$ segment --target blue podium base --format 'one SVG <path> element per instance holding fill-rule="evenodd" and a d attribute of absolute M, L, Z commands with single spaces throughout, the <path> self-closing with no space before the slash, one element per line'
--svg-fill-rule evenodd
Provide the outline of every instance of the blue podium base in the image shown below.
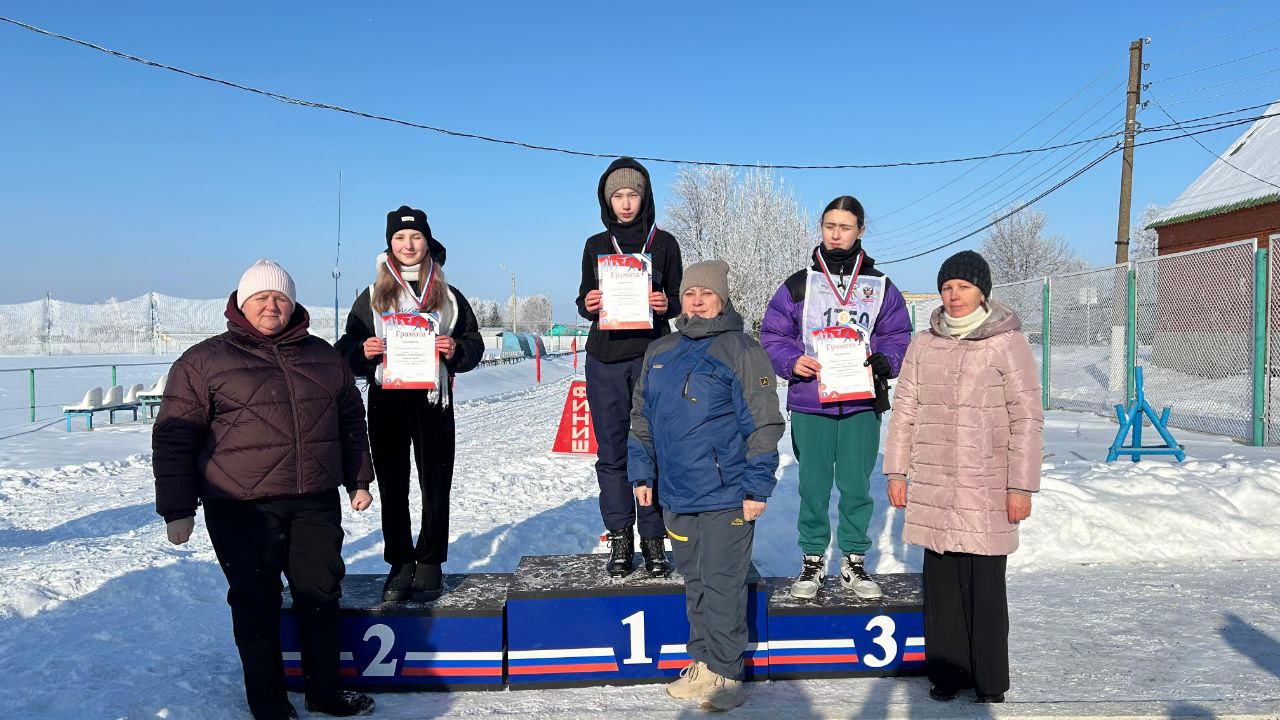
<path fill-rule="evenodd" d="M 508 679 L 511 689 L 635 684 L 670 681 L 690 662 L 685 645 L 689 636 L 683 580 L 677 573 L 667 578 L 651 578 L 638 571 L 625 578 L 611 578 L 606 571 L 607 554 L 524 557 L 518 566 L 507 597 L 507 645 Z M 766 587 L 753 567 L 749 577 L 747 679 L 768 679 Z M 637 567 L 644 568 L 637 556 Z"/>
<path fill-rule="evenodd" d="M 342 681 L 345 687 L 384 690 L 475 690 L 504 688 L 504 610 L 511 574 L 445 575 L 442 595 L 433 601 L 389 603 L 382 602 L 383 575 L 348 575 L 343 579 L 341 662 Z M 296 623 L 286 589 L 286 606 L 282 610 L 282 649 L 289 686 L 300 686 L 302 673 Z"/>
<path fill-rule="evenodd" d="M 886 574 L 874 576 L 882 588 L 883 598 L 865 601 L 842 587 L 838 577 L 828 577 L 816 599 L 797 599 L 790 595 L 791 578 L 770 578 L 768 644 L 770 679 L 784 679 L 908 675 L 924 675 L 925 655 L 921 577 L 917 574 Z"/>

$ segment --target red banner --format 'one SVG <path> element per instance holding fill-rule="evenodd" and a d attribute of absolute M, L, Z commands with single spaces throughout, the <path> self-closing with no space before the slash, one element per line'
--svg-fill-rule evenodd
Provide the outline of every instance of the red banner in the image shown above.
<path fill-rule="evenodd" d="M 552 449 L 552 453 L 592 455 L 597 454 L 597 444 L 592 425 L 590 409 L 587 398 L 585 381 L 577 380 L 572 382 L 567 396 L 555 441 Z"/>

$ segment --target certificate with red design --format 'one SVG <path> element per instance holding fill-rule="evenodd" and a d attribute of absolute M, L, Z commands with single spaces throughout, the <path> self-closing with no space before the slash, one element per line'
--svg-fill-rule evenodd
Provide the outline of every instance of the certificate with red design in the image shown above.
<path fill-rule="evenodd" d="M 602 330 L 652 329 L 653 317 L 649 302 L 652 280 L 651 256 L 643 253 L 628 254 L 603 254 L 598 256 L 598 272 L 599 288 L 602 294 L 602 304 L 599 315 L 598 327 Z"/>
<path fill-rule="evenodd" d="M 874 388 L 872 370 L 864 365 L 869 356 L 869 349 L 865 332 L 857 327 L 834 326 L 812 330 L 812 338 L 817 360 L 821 366 L 818 375 L 818 393 L 820 402 L 827 403 L 870 399 L 874 397 Z"/>
<path fill-rule="evenodd" d="M 438 389 L 439 357 L 436 347 L 438 321 L 434 313 L 389 313 L 382 316 L 386 346 L 381 387 L 385 389 Z"/>

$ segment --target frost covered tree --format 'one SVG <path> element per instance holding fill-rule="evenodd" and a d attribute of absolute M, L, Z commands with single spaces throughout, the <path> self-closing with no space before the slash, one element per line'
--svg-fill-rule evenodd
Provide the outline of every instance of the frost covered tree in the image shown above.
<path fill-rule="evenodd" d="M 765 307 L 780 284 L 789 274 L 806 265 L 809 254 L 818 241 L 811 217 L 800 205 L 782 180 L 766 169 L 752 169 L 740 174 L 726 167 L 681 167 L 677 174 L 661 225 L 678 239 L 685 265 L 710 259 L 722 259 L 729 263 L 731 300 L 750 332 L 757 333 Z"/>
<path fill-rule="evenodd" d="M 1052 276 L 1088 268 L 1088 263 L 1077 255 L 1062 237 L 1044 233 L 1046 218 L 1043 212 L 1026 209 L 1000 221 L 990 228 L 980 250 L 990 265 L 994 284 L 1015 282 L 1035 277 Z M 1004 215 L 1009 211 L 1004 209 L 993 217 Z"/>
<path fill-rule="evenodd" d="M 503 320 L 500 306 L 497 301 L 488 299 L 475 299 L 470 301 L 478 323 L 481 327 L 490 328 L 503 326 Z"/>
<path fill-rule="evenodd" d="M 1131 228 L 1130 237 L 1129 256 L 1130 260 L 1139 260 L 1154 257 L 1158 254 L 1158 236 L 1157 231 L 1149 226 L 1161 210 L 1160 206 L 1153 204 L 1148 204 L 1144 210 L 1138 223 Z"/>

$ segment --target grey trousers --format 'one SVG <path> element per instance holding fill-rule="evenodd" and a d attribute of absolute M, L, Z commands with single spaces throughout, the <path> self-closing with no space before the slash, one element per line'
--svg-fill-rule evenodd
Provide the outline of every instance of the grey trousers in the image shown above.
<path fill-rule="evenodd" d="M 676 568 L 685 580 L 687 613 L 690 629 L 687 651 L 692 659 L 706 664 L 712 671 L 729 679 L 741 680 L 743 676 L 743 656 L 748 640 L 747 613 L 748 590 L 746 581 L 751 562 L 754 522 L 745 522 L 740 508 L 689 514 L 676 514 L 664 509 L 663 515 L 673 550 Z"/>

